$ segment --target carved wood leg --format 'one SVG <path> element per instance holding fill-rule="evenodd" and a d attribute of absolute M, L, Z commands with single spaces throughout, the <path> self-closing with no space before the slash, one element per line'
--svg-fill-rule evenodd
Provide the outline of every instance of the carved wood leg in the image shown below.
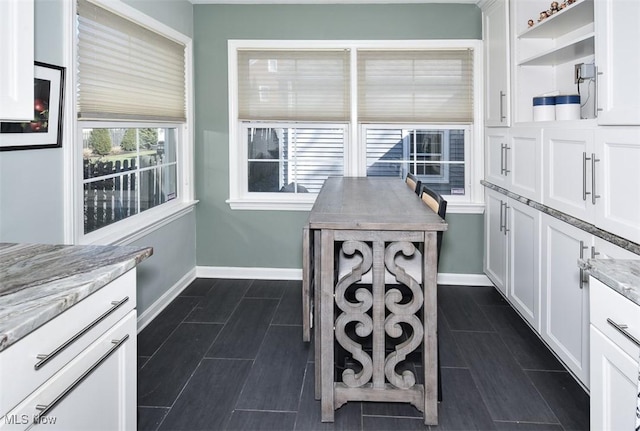
<path fill-rule="evenodd" d="M 321 364 L 321 418 L 322 422 L 334 422 L 334 343 L 334 310 L 333 306 L 334 300 L 334 232 L 330 230 L 323 230 L 321 236 L 321 278 L 320 285 L 321 307 L 320 328 L 321 348 L 320 353 L 322 357 Z"/>
<path fill-rule="evenodd" d="M 438 425 L 437 388 L 437 365 L 437 261 L 436 232 L 425 232 L 425 244 L 423 256 L 423 276 L 424 302 L 423 312 L 424 332 L 423 359 L 425 387 L 424 410 L 424 422 L 428 425 Z"/>

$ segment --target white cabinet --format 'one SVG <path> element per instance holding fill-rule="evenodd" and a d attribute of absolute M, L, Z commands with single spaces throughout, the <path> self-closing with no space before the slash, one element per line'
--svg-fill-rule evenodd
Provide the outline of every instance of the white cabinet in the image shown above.
<path fill-rule="evenodd" d="M 592 202 L 593 181 L 592 168 L 595 162 L 592 157 L 594 151 L 593 132 L 590 128 L 579 129 L 559 128 L 549 128 L 544 130 L 543 147 L 544 156 L 543 171 L 544 180 L 543 191 L 543 204 L 593 224 L 594 212 L 594 206 Z"/>
<path fill-rule="evenodd" d="M 489 126 L 509 126 L 510 111 L 509 46 L 509 27 L 508 23 L 509 11 L 509 5 L 507 0 L 495 0 L 487 2 L 483 6 L 483 36 L 485 51 L 485 124 Z"/>
<path fill-rule="evenodd" d="M 541 177 L 541 160 L 542 154 L 541 129 L 528 127 L 514 127 L 510 128 L 487 128 L 485 133 L 486 155 L 486 176 L 488 181 L 501 187 L 506 188 L 520 195 L 539 202 L 542 194 Z"/>
<path fill-rule="evenodd" d="M 564 363 L 585 386 L 589 388 L 589 306 L 588 285 L 583 278 L 583 272 L 577 265 L 578 258 L 587 257 L 593 240 L 592 235 L 545 214 L 541 220 L 542 242 L 542 258 L 541 333 L 542 337 Z"/>
<path fill-rule="evenodd" d="M 507 175 L 508 171 L 505 165 L 508 152 L 507 146 L 509 128 L 485 128 L 485 174 L 488 181 L 496 185 L 507 188 L 509 179 Z"/>
<path fill-rule="evenodd" d="M 539 330 L 540 284 L 540 211 L 514 200 L 510 199 L 508 203 L 508 221 L 507 225 L 508 247 L 508 267 L 509 281 L 507 291 L 507 297 L 511 303 L 529 323 L 535 329 Z"/>
<path fill-rule="evenodd" d="M 624 128 L 606 127 L 597 130 L 595 136 L 595 149 L 594 153 L 596 158 L 595 181 L 595 224 L 600 228 L 640 244 L 640 130 L 633 128 Z"/>
<path fill-rule="evenodd" d="M 487 189 L 486 188 L 485 193 L 486 208 L 485 215 L 485 272 L 499 290 L 506 296 L 507 294 L 507 256 L 506 213 L 507 197 L 497 192 Z"/>
<path fill-rule="evenodd" d="M 633 413 L 636 409 L 638 381 L 638 358 L 640 347 L 637 342 L 640 337 L 640 307 L 592 277 L 589 277 L 592 315 L 590 328 L 591 338 L 591 357 L 590 425 L 591 429 L 609 431 L 635 429 L 635 417 Z"/>
<path fill-rule="evenodd" d="M 0 63 L 0 120 L 32 120 L 34 111 L 34 0 L 1 0 L 0 5 L 0 49 L 3 59 Z"/>
<path fill-rule="evenodd" d="M 136 423 L 136 270 L 132 269 L 35 330 L 0 353 L 0 379 L 2 386 L 0 393 L 0 417 L 7 415 L 7 420 L 0 421 L 0 429 L 25 429 L 33 423 L 34 417 L 40 416 L 43 429 L 82 430 L 89 429 L 122 430 L 135 429 Z M 29 418 L 28 423 L 24 424 L 24 418 Z M 16 375 L 21 378 L 11 378 Z"/>
<path fill-rule="evenodd" d="M 540 282 L 539 278 L 540 268 L 539 264 L 540 246 L 540 215 L 538 211 L 528 206 L 492 190 L 486 190 L 486 196 L 487 209 L 485 215 L 485 272 L 495 285 L 507 298 L 510 302 L 530 324 L 534 328 L 539 329 Z"/>
<path fill-rule="evenodd" d="M 595 0 L 596 43 L 595 48 L 598 75 L 597 80 L 597 98 L 598 122 L 603 125 L 640 125 L 640 83 L 637 76 L 637 72 L 640 68 L 640 46 L 637 42 L 640 38 L 640 2 L 632 0 Z"/>

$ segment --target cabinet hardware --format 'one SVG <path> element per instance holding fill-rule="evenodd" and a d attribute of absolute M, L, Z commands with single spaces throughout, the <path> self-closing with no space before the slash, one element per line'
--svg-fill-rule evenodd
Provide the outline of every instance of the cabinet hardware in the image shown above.
<path fill-rule="evenodd" d="M 587 167 L 587 161 L 592 159 L 587 157 L 587 153 L 583 151 L 583 201 L 587 201 L 587 195 L 592 193 L 591 192 L 587 192 L 586 187 L 587 189 L 587 171 L 586 173 Z"/>
<path fill-rule="evenodd" d="M 604 111 L 602 110 L 604 109 L 599 107 L 599 99 L 598 95 L 599 87 L 599 76 L 604 75 L 602 74 L 604 73 L 599 71 L 597 66 L 594 67 L 594 68 L 596 72 L 594 75 L 595 75 L 594 84 L 594 93 L 595 97 L 594 102 L 594 114 L 597 119 L 598 115 L 598 112 Z"/>
<path fill-rule="evenodd" d="M 619 324 L 615 322 L 611 319 L 607 317 L 607 323 L 608 323 L 616 329 L 616 330 L 622 334 L 631 341 L 637 346 L 640 347 L 640 341 L 632 335 L 627 331 L 628 325 L 623 324 Z"/>
<path fill-rule="evenodd" d="M 505 143 L 504 152 L 505 158 L 504 156 L 505 161 L 504 165 L 505 165 L 504 173 L 505 177 L 508 173 L 512 172 L 508 169 L 508 157 L 507 150 L 508 152 L 511 148 L 506 144 Z"/>
<path fill-rule="evenodd" d="M 501 199 L 500 204 L 500 219 L 499 223 L 500 227 L 499 231 L 502 232 L 503 228 L 503 202 Z"/>
<path fill-rule="evenodd" d="M 500 91 L 500 101 L 499 105 L 500 109 L 500 122 L 502 123 L 506 118 L 506 116 L 504 114 L 503 104 L 503 100 L 506 96 L 506 93 L 502 91 Z"/>
<path fill-rule="evenodd" d="M 113 340 L 110 342 L 114 345 L 95 363 L 80 376 L 67 388 L 51 402 L 45 405 L 39 404 L 35 407 L 40 413 L 34 416 L 34 423 L 38 423 L 39 418 L 44 416 L 77 387 L 81 383 L 96 369 L 118 349 L 122 344 L 126 342 L 130 334 L 126 334 L 121 340 Z"/>
<path fill-rule="evenodd" d="M 591 248 L 591 258 L 594 259 L 599 255 L 600 255 L 600 252 L 597 252 L 595 247 L 593 245 Z"/>
<path fill-rule="evenodd" d="M 592 191 L 591 195 L 592 199 L 592 204 L 595 205 L 596 203 L 596 199 L 601 197 L 602 196 L 596 194 L 596 168 L 595 164 L 601 160 L 597 159 L 595 153 L 591 154 L 592 176 Z"/>
<path fill-rule="evenodd" d="M 129 300 L 128 296 L 119 301 L 111 301 L 112 307 L 97 318 L 50 353 L 48 354 L 38 354 L 35 358 L 39 360 L 34 366 L 34 370 L 38 370 L 68 347 L 86 333 L 106 318 Z"/>
<path fill-rule="evenodd" d="M 581 289 L 583 288 L 583 284 L 585 281 L 585 273 L 584 271 L 581 267 L 579 270 L 579 288 Z M 588 247 L 584 245 L 584 241 L 580 240 L 582 241 L 579 241 L 580 247 L 579 258 L 582 259 L 584 258 L 584 250 L 588 249 Z"/>
<path fill-rule="evenodd" d="M 505 150 L 506 144 L 501 144 L 501 159 L 500 163 L 501 169 L 501 175 L 505 175 L 505 169 L 506 171 L 505 162 Z"/>
<path fill-rule="evenodd" d="M 508 207 L 509 209 L 508 204 L 509 203 L 505 202 L 504 207 L 504 234 L 507 235 L 507 233 L 511 230 L 507 227 L 508 225 Z"/>

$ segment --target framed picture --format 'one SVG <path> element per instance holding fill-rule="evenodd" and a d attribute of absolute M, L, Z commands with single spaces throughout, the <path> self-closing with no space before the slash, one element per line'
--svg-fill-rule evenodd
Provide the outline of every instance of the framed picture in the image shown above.
<path fill-rule="evenodd" d="M 43 63 L 35 61 L 34 76 L 34 118 L 28 122 L 0 122 L 0 151 L 45 148 L 61 147 L 63 126 L 62 122 L 64 85 L 65 71 L 63 67 Z"/>

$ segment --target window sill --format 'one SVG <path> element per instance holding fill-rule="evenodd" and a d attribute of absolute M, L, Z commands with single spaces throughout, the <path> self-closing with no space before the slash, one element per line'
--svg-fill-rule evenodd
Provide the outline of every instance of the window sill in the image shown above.
<path fill-rule="evenodd" d="M 299 200 L 295 201 L 287 200 L 259 199 L 228 199 L 227 202 L 232 210 L 253 210 L 276 211 L 310 211 L 315 201 L 315 195 L 313 199 Z M 485 207 L 484 203 L 449 202 L 447 208 L 447 212 L 451 214 L 483 214 Z"/>
<path fill-rule="evenodd" d="M 128 245 L 140 239 L 179 218 L 193 210 L 198 201 L 193 199 L 193 201 L 177 202 L 160 206 L 128 218 L 112 225 L 97 230 L 81 237 L 78 243 L 85 245 Z"/>

